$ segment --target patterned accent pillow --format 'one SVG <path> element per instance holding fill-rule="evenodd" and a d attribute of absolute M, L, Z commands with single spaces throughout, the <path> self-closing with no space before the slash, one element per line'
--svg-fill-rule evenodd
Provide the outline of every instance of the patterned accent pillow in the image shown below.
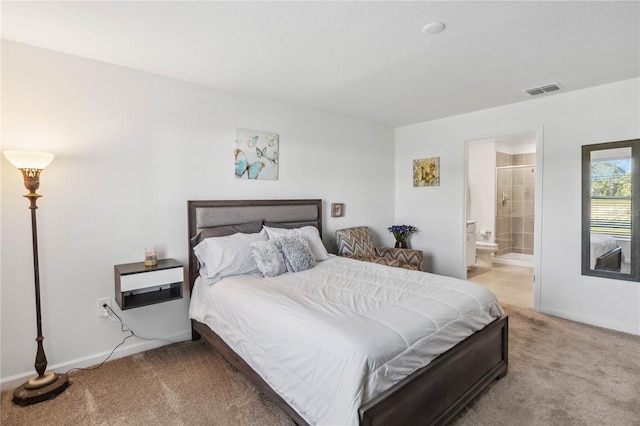
<path fill-rule="evenodd" d="M 305 226 L 298 228 L 281 228 L 264 225 L 263 228 L 268 234 L 270 239 L 275 239 L 281 236 L 289 236 L 299 234 L 304 235 L 316 261 L 318 262 L 326 260 L 334 256 L 328 253 L 323 243 L 317 228 L 312 226 Z"/>
<path fill-rule="evenodd" d="M 264 277 L 275 277 L 287 271 L 285 264 L 285 260 L 279 248 L 273 240 L 269 240 L 265 241 L 258 241 L 251 244 L 251 251 L 258 268 Z"/>
<path fill-rule="evenodd" d="M 316 261 L 305 237 L 301 233 L 288 236 L 280 236 L 275 239 L 275 242 L 284 256 L 286 268 L 288 272 L 299 272 L 313 267 L 316 263 Z"/>

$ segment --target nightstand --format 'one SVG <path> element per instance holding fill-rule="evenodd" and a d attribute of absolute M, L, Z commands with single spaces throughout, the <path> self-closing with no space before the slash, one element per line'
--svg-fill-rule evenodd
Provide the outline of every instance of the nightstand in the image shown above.
<path fill-rule="evenodd" d="M 181 298 L 184 279 L 184 268 L 182 264 L 173 259 L 159 259 L 156 266 L 145 266 L 144 262 L 114 265 L 115 277 L 115 299 L 120 308 L 124 310 Z"/>

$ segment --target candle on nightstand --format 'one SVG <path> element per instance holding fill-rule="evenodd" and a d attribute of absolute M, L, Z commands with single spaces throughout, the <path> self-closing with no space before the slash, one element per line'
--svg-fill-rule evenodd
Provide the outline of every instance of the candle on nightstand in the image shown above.
<path fill-rule="evenodd" d="M 145 266 L 156 266 L 157 264 L 157 250 L 155 246 L 150 246 L 145 248 L 145 260 L 144 262 Z"/>

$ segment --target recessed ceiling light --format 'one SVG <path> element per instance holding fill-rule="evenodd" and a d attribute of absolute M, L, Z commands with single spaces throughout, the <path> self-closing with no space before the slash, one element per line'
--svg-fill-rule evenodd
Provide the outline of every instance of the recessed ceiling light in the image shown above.
<path fill-rule="evenodd" d="M 436 34 L 440 33 L 445 30 L 445 26 L 443 23 L 439 22 L 431 22 L 433 23 L 426 24 L 422 29 L 424 33 L 431 34 Z"/>

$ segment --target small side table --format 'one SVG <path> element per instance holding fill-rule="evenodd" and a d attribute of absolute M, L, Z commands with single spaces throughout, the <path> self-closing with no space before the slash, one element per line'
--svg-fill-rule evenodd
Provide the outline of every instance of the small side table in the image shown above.
<path fill-rule="evenodd" d="M 122 310 L 183 298 L 184 268 L 182 264 L 173 259 L 160 259 L 156 266 L 145 266 L 144 262 L 114 265 L 115 279 L 115 300 Z"/>

